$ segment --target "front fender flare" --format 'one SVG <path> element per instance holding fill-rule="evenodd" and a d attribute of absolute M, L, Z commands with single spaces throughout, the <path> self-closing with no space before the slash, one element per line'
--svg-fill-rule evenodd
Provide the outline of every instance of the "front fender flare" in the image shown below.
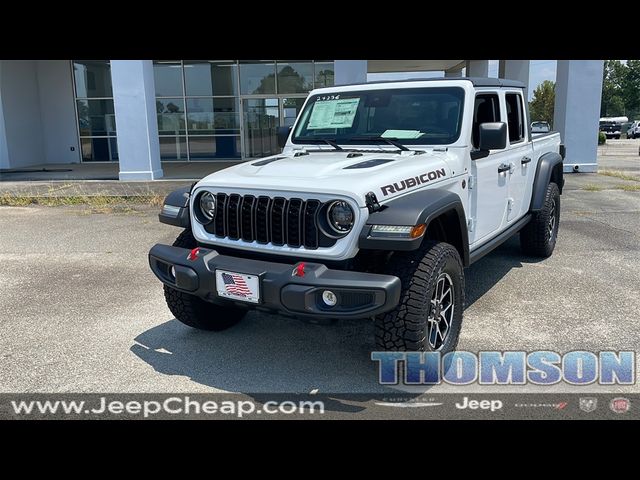
<path fill-rule="evenodd" d="M 370 214 L 366 224 L 360 233 L 359 242 L 359 248 L 363 249 L 400 250 L 406 251 L 419 249 L 423 238 L 409 239 L 376 238 L 370 236 L 371 225 L 398 225 L 411 226 L 421 224 L 426 224 L 428 229 L 430 223 L 439 216 L 451 212 L 455 213 L 459 223 L 461 252 L 464 264 L 468 266 L 469 251 L 468 232 L 463 204 L 459 196 L 452 192 L 439 189 L 427 189 L 399 197 L 384 204 L 382 209 Z"/>
<path fill-rule="evenodd" d="M 162 211 L 159 215 L 159 222 L 184 228 L 190 228 L 189 204 L 190 194 L 192 186 L 187 186 L 178 189 L 172 192 L 165 198 Z M 171 212 L 164 208 L 165 205 L 178 208 L 177 213 L 173 208 Z"/>

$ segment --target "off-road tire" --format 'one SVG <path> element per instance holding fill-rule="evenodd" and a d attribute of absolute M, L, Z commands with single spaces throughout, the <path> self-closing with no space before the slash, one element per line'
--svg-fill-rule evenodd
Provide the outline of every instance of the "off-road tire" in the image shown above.
<path fill-rule="evenodd" d="M 558 186 L 552 182 L 548 185 L 542 210 L 534 213 L 532 219 L 520 232 L 520 242 L 523 253 L 530 256 L 542 257 L 546 258 L 552 254 L 556 244 L 560 220 L 560 194 Z M 551 228 L 552 217 L 556 217 L 553 220 L 553 228 Z"/>
<path fill-rule="evenodd" d="M 198 329 L 212 331 L 220 331 L 228 328 L 239 322 L 248 311 L 232 306 L 222 306 L 207 302 L 196 296 L 188 294 L 164 285 L 164 296 L 169 309 L 176 319 L 188 326 Z M 199 246 L 190 229 L 185 229 L 176 239 L 172 246 L 191 249 Z"/>
<path fill-rule="evenodd" d="M 379 350 L 388 351 L 440 351 L 444 353 L 454 350 L 457 344 L 462 322 L 464 303 L 464 275 L 462 262 L 456 248 L 444 242 L 426 241 L 420 250 L 409 252 L 396 252 L 389 260 L 386 273 L 400 277 L 402 289 L 399 305 L 393 310 L 377 316 L 375 320 L 376 345 Z M 444 273 L 450 278 L 453 293 L 452 306 L 453 310 L 450 328 L 440 347 L 436 348 L 429 341 L 430 324 L 429 317 L 436 312 L 433 302 L 433 297 L 439 280 Z"/>

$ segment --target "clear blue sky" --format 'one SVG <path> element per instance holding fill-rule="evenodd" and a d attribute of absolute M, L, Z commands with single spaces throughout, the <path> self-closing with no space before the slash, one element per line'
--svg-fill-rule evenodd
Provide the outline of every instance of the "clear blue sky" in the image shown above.
<path fill-rule="evenodd" d="M 530 100 L 533 92 L 537 86 L 545 80 L 550 80 L 555 81 L 556 77 L 556 68 L 557 64 L 556 60 L 532 60 L 530 66 L 529 93 Z M 368 75 L 368 80 L 389 80 L 411 78 L 429 78 L 442 76 L 444 72 L 420 72 L 398 73 L 377 73 Z M 498 78 L 498 60 L 489 60 L 489 77 Z"/>

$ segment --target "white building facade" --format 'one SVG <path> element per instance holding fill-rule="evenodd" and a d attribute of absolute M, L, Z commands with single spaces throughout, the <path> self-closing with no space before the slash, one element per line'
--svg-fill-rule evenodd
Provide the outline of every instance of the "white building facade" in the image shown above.
<path fill-rule="evenodd" d="M 0 62 L 0 170 L 84 162 L 118 162 L 120 180 L 153 180 L 163 177 L 163 162 L 179 162 L 244 160 L 277 153 L 276 128 L 292 124 L 309 91 L 322 86 L 366 82 L 368 73 L 441 71 L 447 76 L 487 77 L 489 70 L 489 60 L 382 60 L 234 61 L 208 60 L 196 61 L 108 60 L 46 60 L 4 61 Z M 558 60 L 554 128 L 560 131 L 567 150 L 565 171 L 597 171 L 596 155 L 603 61 Z M 530 60 L 507 60 L 500 61 L 499 77 L 529 82 Z"/>

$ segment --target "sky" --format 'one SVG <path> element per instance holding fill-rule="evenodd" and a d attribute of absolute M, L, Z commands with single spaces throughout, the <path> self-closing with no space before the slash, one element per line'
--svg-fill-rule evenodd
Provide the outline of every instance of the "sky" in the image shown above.
<path fill-rule="evenodd" d="M 550 80 L 555 81 L 556 77 L 556 72 L 557 60 L 532 60 L 530 66 L 530 70 L 529 87 L 528 92 L 530 101 L 536 87 L 545 80 Z M 414 72 L 392 73 L 380 73 L 368 74 L 368 81 L 381 80 L 399 80 L 409 78 L 430 78 L 444 76 L 442 71 L 434 72 Z M 498 78 L 498 60 L 489 60 L 489 77 Z"/>

